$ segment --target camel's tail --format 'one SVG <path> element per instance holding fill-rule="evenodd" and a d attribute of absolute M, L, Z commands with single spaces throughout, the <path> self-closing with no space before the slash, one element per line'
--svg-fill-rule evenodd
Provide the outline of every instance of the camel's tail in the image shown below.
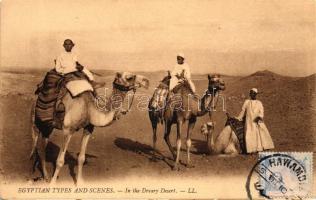
<path fill-rule="evenodd" d="M 32 159 L 34 154 L 36 150 L 37 142 L 39 135 L 39 131 L 35 124 L 35 104 L 34 102 L 31 108 L 31 124 L 32 140 L 32 147 L 30 155 L 30 157 L 28 158 Z"/>

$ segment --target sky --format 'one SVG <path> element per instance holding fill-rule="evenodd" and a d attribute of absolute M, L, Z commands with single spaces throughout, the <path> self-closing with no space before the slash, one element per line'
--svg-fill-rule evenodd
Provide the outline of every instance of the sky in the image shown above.
<path fill-rule="evenodd" d="M 236 75 L 252 73 L 259 70 L 267 69 L 281 74 L 295 76 L 305 76 L 316 72 L 316 0 L 310 0 L 168 0 L 60 0 L 56 1 L 46 0 L 1 0 L 1 67 L 38 68 L 53 68 L 53 60 L 63 50 L 62 45 L 64 39 L 71 38 L 76 44 L 74 50 L 77 54 L 81 63 L 91 69 L 104 69 L 138 71 L 142 70 L 151 71 L 172 69 L 176 62 L 176 55 L 180 52 L 184 53 L 193 73 L 207 73 L 212 72 Z"/>

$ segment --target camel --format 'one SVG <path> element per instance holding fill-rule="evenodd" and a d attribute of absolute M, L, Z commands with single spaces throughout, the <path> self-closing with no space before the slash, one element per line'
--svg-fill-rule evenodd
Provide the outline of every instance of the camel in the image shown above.
<path fill-rule="evenodd" d="M 236 155 L 241 153 L 241 151 L 239 141 L 235 133 L 229 125 L 225 126 L 221 132 L 215 138 L 214 134 L 214 124 L 213 122 L 209 122 L 207 123 L 202 125 L 201 129 L 201 133 L 206 136 L 208 149 L 210 154 L 217 154 Z"/>
<path fill-rule="evenodd" d="M 110 125 L 113 120 L 117 119 L 122 112 L 125 113 L 128 111 L 122 111 L 121 104 L 129 91 L 134 90 L 134 95 L 137 88 L 143 87 L 148 89 L 149 80 L 143 76 L 139 75 L 135 75 L 127 72 L 116 73 L 115 79 L 113 83 L 112 94 L 107 100 L 104 109 L 97 108 L 95 97 L 91 91 L 87 91 L 74 98 L 72 98 L 69 92 L 61 99 L 65 106 L 65 113 L 62 130 L 63 132 L 63 140 L 56 163 L 56 168 L 50 182 L 51 186 L 55 184 L 59 173 L 64 164 L 65 153 L 66 153 L 69 143 L 75 131 L 83 129 L 83 133 L 81 141 L 81 147 L 78 159 L 78 171 L 76 177 L 76 185 L 83 185 L 82 169 L 85 158 L 85 153 L 89 139 L 93 131 L 94 127 L 104 127 Z M 48 174 L 46 168 L 45 151 L 48 141 L 48 137 L 45 137 L 42 132 L 41 127 L 37 127 L 34 123 L 35 110 L 32 111 L 33 120 L 32 133 L 33 142 L 31 156 L 37 149 L 42 167 L 43 176 L 46 181 L 48 181 Z"/>
<path fill-rule="evenodd" d="M 172 155 L 175 162 L 172 168 L 174 170 L 179 170 L 179 161 L 181 145 L 181 140 L 180 136 L 182 131 L 182 125 L 188 122 L 187 136 L 186 140 L 187 152 L 187 162 L 186 167 L 190 168 L 194 167 L 191 163 L 190 155 L 191 141 L 191 133 L 194 127 L 197 117 L 203 116 L 207 113 L 211 114 L 212 106 L 214 98 L 219 91 L 225 89 L 225 84 L 223 80 L 218 76 L 214 76 L 208 75 L 209 84 L 208 89 L 202 98 L 200 100 L 191 90 L 189 84 L 186 80 L 183 80 L 183 83 L 175 87 L 173 91 L 173 94 L 169 94 L 166 105 L 164 109 L 163 117 L 163 121 L 165 124 L 164 139 Z M 153 145 L 154 153 L 153 157 L 155 156 L 157 135 L 156 137 L 157 124 L 161 119 L 161 112 L 154 109 L 149 106 L 149 115 L 151 122 L 153 130 Z M 177 150 L 175 154 L 170 142 L 169 138 L 172 125 L 176 123 L 177 125 Z M 167 84 L 167 80 L 163 79 L 166 83 L 163 84 Z"/>

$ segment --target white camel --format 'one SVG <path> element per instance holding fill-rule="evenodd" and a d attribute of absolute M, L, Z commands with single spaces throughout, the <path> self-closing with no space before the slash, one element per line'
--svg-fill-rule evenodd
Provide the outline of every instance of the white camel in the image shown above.
<path fill-rule="evenodd" d="M 202 125 L 201 129 L 201 133 L 206 136 L 207 140 L 207 143 L 210 154 L 224 154 L 235 155 L 241 153 L 241 149 L 240 146 L 239 141 L 235 133 L 229 125 L 225 126 L 223 130 L 217 136 L 217 138 L 214 134 L 214 124 L 213 122 L 209 122 L 207 123 Z"/>
<path fill-rule="evenodd" d="M 107 102 L 106 103 L 106 109 L 99 109 L 95 103 L 95 99 L 92 92 L 88 91 L 84 92 L 76 98 L 72 98 L 69 92 L 62 98 L 62 101 L 65 106 L 65 114 L 63 122 L 63 140 L 56 163 L 56 168 L 50 183 L 55 184 L 59 173 L 64 164 L 65 155 L 70 141 L 75 131 L 79 130 L 83 128 L 83 133 L 81 141 L 81 147 L 78 159 L 78 170 L 76 180 L 76 184 L 79 185 L 83 184 L 82 169 L 88 142 L 94 127 L 104 127 L 109 125 L 115 118 L 122 113 L 122 109 L 117 107 L 117 105 L 123 102 L 126 96 L 128 91 L 143 87 L 148 88 L 149 80 L 143 76 L 131 74 L 127 72 L 117 73 L 113 85 L 112 93 Z M 33 121 L 32 131 L 33 143 L 31 156 L 37 148 L 41 162 L 44 179 L 48 182 L 48 174 L 46 169 L 45 150 L 48 143 L 48 138 L 41 134 L 41 127 L 37 127 L 34 123 L 35 110 L 32 111 Z"/>

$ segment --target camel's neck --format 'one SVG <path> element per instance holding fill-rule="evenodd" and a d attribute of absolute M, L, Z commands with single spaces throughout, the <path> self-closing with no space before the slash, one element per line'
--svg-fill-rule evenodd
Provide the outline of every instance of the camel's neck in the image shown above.
<path fill-rule="evenodd" d="M 200 108 L 198 114 L 197 112 L 197 116 L 202 116 L 209 112 L 210 112 L 212 103 L 213 103 L 214 97 L 214 95 L 211 95 L 207 93 L 206 92 L 202 98 L 201 97 L 200 104 Z"/>
<path fill-rule="evenodd" d="M 215 145 L 214 139 L 215 141 L 214 136 L 214 135 L 213 131 L 206 136 L 209 138 L 207 138 L 210 144 L 209 147 L 210 152 L 212 153 L 214 151 Z"/>
<path fill-rule="evenodd" d="M 201 99 L 199 99 L 196 97 L 193 96 L 195 95 L 191 92 L 190 88 L 187 87 L 186 88 L 184 84 L 181 88 L 180 87 L 176 93 L 176 94 L 181 95 L 183 99 L 183 101 L 187 101 L 185 100 L 189 99 L 193 101 L 198 105 L 194 106 L 190 109 L 193 114 L 199 117 L 202 116 L 211 111 L 211 107 L 213 102 L 214 96 L 214 94 L 206 93 L 204 95 Z M 188 105 L 192 105 L 191 103 L 187 103 Z"/>
<path fill-rule="evenodd" d="M 113 86 L 112 92 L 107 103 L 107 107 L 109 111 L 117 111 L 121 109 L 122 109 L 123 103 L 127 93 L 127 91 L 122 91 L 114 87 Z"/>
<path fill-rule="evenodd" d="M 96 99 L 97 103 L 93 102 L 92 104 L 90 101 L 89 109 L 89 113 L 90 123 L 96 126 L 105 126 L 112 122 L 115 117 L 119 114 L 122 108 L 125 97 L 126 97 L 127 91 L 121 91 L 113 87 L 111 95 L 105 100 L 106 99 Z M 104 101 L 106 101 L 105 105 Z M 103 106 L 102 104 L 103 101 Z"/>

